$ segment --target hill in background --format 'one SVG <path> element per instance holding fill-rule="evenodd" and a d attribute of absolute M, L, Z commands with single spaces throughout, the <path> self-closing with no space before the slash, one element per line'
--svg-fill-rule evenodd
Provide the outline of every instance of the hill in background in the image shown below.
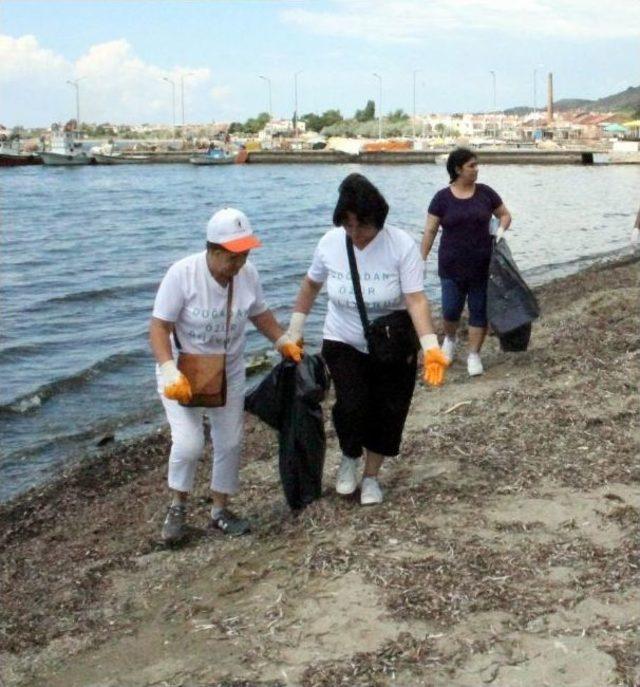
<path fill-rule="evenodd" d="M 554 102 L 554 109 L 557 111 L 563 111 L 580 109 L 595 112 L 600 112 L 623 111 L 631 113 L 636 113 L 640 112 L 640 86 L 630 87 L 621 92 L 595 100 L 581 99 L 562 99 Z M 505 114 L 518 114 L 523 115 L 530 111 L 531 107 L 524 107 L 520 106 L 505 110 Z M 544 104 L 538 109 L 544 109 Z"/>

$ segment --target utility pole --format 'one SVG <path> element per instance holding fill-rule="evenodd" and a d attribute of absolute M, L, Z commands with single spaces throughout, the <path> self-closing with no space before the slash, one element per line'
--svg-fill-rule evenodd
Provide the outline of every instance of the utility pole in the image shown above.
<path fill-rule="evenodd" d="M 268 112 L 270 120 L 273 119 L 272 110 L 272 98 L 271 85 L 271 81 L 268 77 L 260 75 L 259 78 L 263 80 L 267 83 L 268 87 L 268 105 L 269 109 Z"/>
<path fill-rule="evenodd" d="M 298 75 L 302 73 L 302 69 L 294 73 L 294 133 L 294 137 L 297 138 L 298 136 L 298 98 L 297 79 Z"/>
<path fill-rule="evenodd" d="M 494 118 L 497 117 L 496 91 L 496 74 L 494 70 L 490 70 L 490 74 L 492 75 L 493 97 L 493 110 Z M 494 141 L 497 137 L 497 119 L 494 119 Z"/>
<path fill-rule="evenodd" d="M 163 80 L 171 84 L 172 88 L 172 119 L 173 133 L 173 137 L 175 140 L 176 133 L 175 129 L 176 125 L 176 109 L 175 86 L 175 81 L 167 77 L 163 77 Z"/>
<path fill-rule="evenodd" d="M 67 80 L 67 84 L 71 85 L 75 88 L 76 92 L 76 127 L 79 132 L 80 126 L 80 108 L 79 87 L 78 83 L 81 79 L 86 77 L 81 77 L 74 80 Z"/>
<path fill-rule="evenodd" d="M 415 121 L 416 119 L 416 75 L 421 70 L 413 70 L 413 107 L 412 130 L 412 136 L 415 143 L 416 133 Z"/>
<path fill-rule="evenodd" d="M 373 73 L 373 76 L 379 80 L 379 92 L 378 107 L 379 111 L 378 122 L 378 138 L 382 140 L 382 77 L 376 73 Z"/>
<path fill-rule="evenodd" d="M 183 135 L 184 137 L 185 119 L 185 113 L 184 90 L 184 79 L 189 76 L 193 74 L 193 72 L 189 72 L 189 73 L 181 75 L 181 99 L 182 121 L 182 127 Z"/>

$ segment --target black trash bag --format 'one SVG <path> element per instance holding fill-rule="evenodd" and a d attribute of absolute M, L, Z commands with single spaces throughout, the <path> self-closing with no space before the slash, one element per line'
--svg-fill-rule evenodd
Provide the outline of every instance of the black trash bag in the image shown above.
<path fill-rule="evenodd" d="M 516 265 L 506 241 L 504 239 L 494 244 L 490 262 L 487 295 L 487 315 L 489 323 L 498 336 L 503 351 L 523 351 L 527 349 L 531 333 L 531 324 L 540 314 L 539 306 L 535 296 L 523 279 Z"/>
<path fill-rule="evenodd" d="M 319 355 L 305 355 L 299 365 L 285 359 L 274 367 L 264 380 L 245 396 L 245 409 L 279 432 L 279 469 L 282 486 L 287 502 L 292 510 L 300 510 L 321 496 L 326 441 L 321 403 L 329 387 L 330 380 L 324 361 Z"/>

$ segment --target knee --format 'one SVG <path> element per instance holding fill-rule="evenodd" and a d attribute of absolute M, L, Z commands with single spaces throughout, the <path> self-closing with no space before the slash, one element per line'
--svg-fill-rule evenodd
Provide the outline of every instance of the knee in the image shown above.
<path fill-rule="evenodd" d="M 201 433 L 181 433 L 172 435 L 171 462 L 183 461 L 190 462 L 198 460 L 202 454 L 204 447 L 204 437 Z"/>

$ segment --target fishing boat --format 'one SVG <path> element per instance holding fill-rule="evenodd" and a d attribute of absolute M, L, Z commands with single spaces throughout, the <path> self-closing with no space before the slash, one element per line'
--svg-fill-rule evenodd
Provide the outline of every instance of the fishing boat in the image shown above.
<path fill-rule="evenodd" d="M 37 154 L 24 152 L 21 147 L 21 143 L 19 137 L 15 136 L 9 136 L 3 132 L 0 132 L 0 167 L 8 167 L 39 164 L 42 164 L 42 159 Z"/>
<path fill-rule="evenodd" d="M 61 131 L 59 125 L 55 124 L 52 126 L 51 143 L 51 147 L 49 151 L 43 151 L 40 154 L 45 165 L 68 166 L 88 165 L 93 163 L 94 159 L 85 152 L 79 137 L 79 133 L 75 126 L 75 120 L 70 120 Z"/>
<path fill-rule="evenodd" d="M 119 152 L 113 152 L 111 153 L 94 153 L 92 154 L 97 164 L 115 165 L 128 164 L 139 164 L 149 162 L 151 158 L 149 155 L 139 154 L 130 154 Z"/>
<path fill-rule="evenodd" d="M 197 165 L 217 165 L 230 164 L 236 161 L 237 154 L 235 153 L 228 152 L 220 148 L 211 147 L 204 155 L 193 156 L 189 158 L 190 163 Z"/>

